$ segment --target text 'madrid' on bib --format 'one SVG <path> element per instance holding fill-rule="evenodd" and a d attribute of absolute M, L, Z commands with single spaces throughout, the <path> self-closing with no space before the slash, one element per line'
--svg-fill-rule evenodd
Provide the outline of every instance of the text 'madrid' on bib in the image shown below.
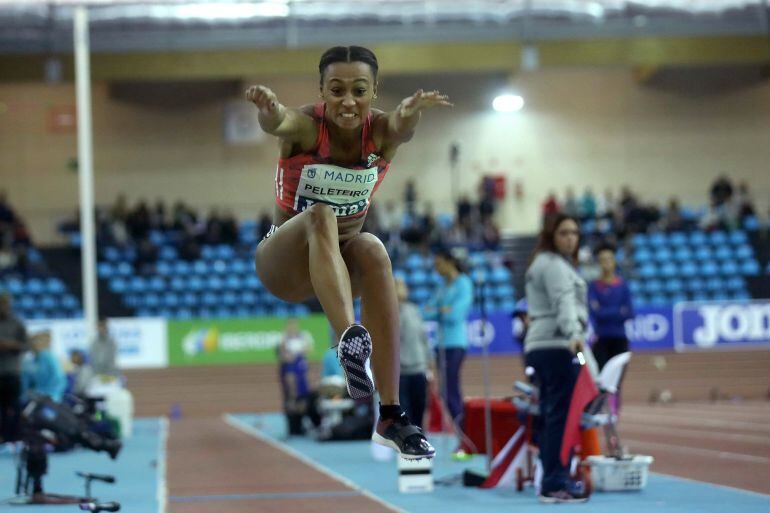
<path fill-rule="evenodd" d="M 299 213 L 316 203 L 323 203 L 331 206 L 337 217 L 352 216 L 364 212 L 368 207 L 372 193 L 378 183 L 378 167 L 357 170 L 353 170 L 335 165 L 314 163 L 306 165 L 302 168 L 298 185 L 295 195 L 294 210 Z"/>

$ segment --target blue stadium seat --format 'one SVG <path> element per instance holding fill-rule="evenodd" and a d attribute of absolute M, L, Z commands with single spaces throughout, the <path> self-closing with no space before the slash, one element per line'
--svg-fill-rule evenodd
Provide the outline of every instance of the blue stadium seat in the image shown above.
<path fill-rule="evenodd" d="M 660 246 L 654 253 L 655 258 L 657 262 L 662 263 L 670 262 L 673 258 L 673 254 L 669 248 L 664 246 Z"/>
<path fill-rule="evenodd" d="M 14 295 L 22 293 L 25 289 L 24 283 L 20 279 L 16 278 L 10 278 L 5 280 L 5 286 L 11 294 L 15 294 Z"/>
<path fill-rule="evenodd" d="M 501 266 L 495 266 L 491 272 L 490 278 L 493 283 L 503 283 L 510 284 L 512 276 L 510 270 L 505 267 Z"/>
<path fill-rule="evenodd" d="M 649 298 L 649 304 L 657 306 L 660 306 L 665 305 L 669 303 L 669 300 L 665 295 L 661 294 L 657 294 L 652 296 Z"/>
<path fill-rule="evenodd" d="M 640 247 L 647 246 L 649 242 L 649 239 L 647 235 L 643 233 L 634 234 L 632 239 L 634 247 L 638 248 Z"/>
<path fill-rule="evenodd" d="M 678 246 L 676 247 L 685 246 L 688 242 L 686 234 L 682 232 L 674 232 L 669 235 L 669 243 L 673 246 Z"/>
<path fill-rule="evenodd" d="M 726 286 L 727 290 L 732 291 L 737 291 L 745 289 L 745 283 L 743 278 L 739 276 L 733 276 L 726 280 Z"/>
<path fill-rule="evenodd" d="M 236 259 L 231 261 L 230 266 L 230 272 L 237 274 L 254 274 L 255 270 L 253 261 L 248 260 Z"/>
<path fill-rule="evenodd" d="M 425 285 L 429 282 L 429 274 L 424 270 L 420 268 L 415 268 L 407 277 L 407 284 L 411 287 L 419 287 Z"/>
<path fill-rule="evenodd" d="M 421 270 L 423 269 L 423 260 L 421 256 L 416 253 L 410 253 L 406 258 L 404 262 L 405 267 L 408 271 Z"/>
<path fill-rule="evenodd" d="M 741 290 L 739 291 L 734 291 L 731 295 L 731 299 L 735 300 L 744 301 L 751 300 L 752 296 L 745 290 Z"/>
<path fill-rule="evenodd" d="M 215 275 L 210 275 L 206 280 L 206 286 L 209 290 L 216 291 L 221 291 L 224 287 L 224 282 L 219 276 Z"/>
<path fill-rule="evenodd" d="M 729 260 L 733 259 L 734 255 L 732 248 L 728 245 L 724 244 L 726 245 L 721 245 L 716 248 L 714 252 L 714 257 L 718 260 L 723 260 L 721 261 Z"/>
<path fill-rule="evenodd" d="M 746 234 L 743 230 L 735 230 L 729 233 L 729 240 L 732 245 L 737 246 L 742 245 L 748 243 L 748 238 Z"/>
<path fill-rule="evenodd" d="M 705 233 L 701 231 L 695 231 L 690 233 L 689 238 L 690 245 L 696 248 L 700 247 L 708 243 L 708 241 Z"/>
<path fill-rule="evenodd" d="M 216 247 L 215 253 L 217 257 L 221 259 L 227 260 L 231 259 L 235 257 L 235 251 L 233 247 L 225 244 L 221 244 Z"/>
<path fill-rule="evenodd" d="M 717 291 L 721 291 L 725 289 L 725 284 L 724 280 L 720 278 L 715 276 L 710 278 L 706 280 L 705 284 L 706 290 L 712 293 Z"/>
<path fill-rule="evenodd" d="M 733 260 L 727 260 L 722 263 L 720 267 L 720 271 L 722 275 L 727 276 L 731 276 L 737 274 L 739 270 L 738 264 Z"/>
<path fill-rule="evenodd" d="M 644 246 L 644 247 L 639 248 L 634 251 L 634 259 L 638 265 L 643 265 L 653 260 L 652 252 L 648 247 Z"/>
<path fill-rule="evenodd" d="M 156 263 L 155 269 L 157 273 L 161 275 L 167 276 L 173 274 L 173 267 L 166 261 L 161 260 Z"/>
<path fill-rule="evenodd" d="M 212 261 L 210 267 L 212 273 L 223 274 L 227 274 L 229 266 L 228 267 L 227 261 L 220 258 L 216 258 L 218 259 Z"/>
<path fill-rule="evenodd" d="M 705 290 L 701 290 L 693 293 L 689 296 L 692 301 L 707 301 L 709 300 L 709 296 Z"/>
<path fill-rule="evenodd" d="M 676 248 L 673 254 L 674 261 L 683 262 L 691 261 L 694 257 L 693 253 L 688 246 L 683 245 Z"/>
<path fill-rule="evenodd" d="M 723 289 L 719 289 L 721 290 L 712 291 L 711 295 L 711 299 L 717 301 L 726 301 L 731 299 L 731 294 L 727 291 Z"/>
<path fill-rule="evenodd" d="M 704 245 L 696 247 L 694 252 L 694 256 L 696 260 L 703 262 L 709 260 L 713 260 L 714 258 L 713 252 L 710 247 Z"/>
<path fill-rule="evenodd" d="M 159 295 L 153 292 L 151 292 L 144 295 L 144 303 L 145 307 L 154 308 L 159 307 L 161 303 Z"/>
<path fill-rule="evenodd" d="M 742 260 L 753 258 L 754 254 L 753 248 L 747 244 L 741 244 L 736 247 L 735 254 L 735 258 Z"/>
<path fill-rule="evenodd" d="M 224 280 L 224 287 L 227 289 L 240 291 L 244 286 L 244 280 L 240 276 L 231 274 L 226 276 Z"/>
<path fill-rule="evenodd" d="M 181 304 L 187 307 L 196 307 L 199 303 L 198 296 L 194 292 L 188 291 L 181 294 L 180 299 Z"/>
<path fill-rule="evenodd" d="M 173 262 L 174 270 L 174 274 L 180 275 L 185 277 L 192 273 L 192 269 L 191 265 L 187 261 L 183 260 L 177 260 Z"/>
<path fill-rule="evenodd" d="M 239 302 L 244 305 L 253 305 L 257 303 L 258 299 L 258 295 L 254 292 L 249 290 L 246 290 L 239 293 Z"/>
<path fill-rule="evenodd" d="M 745 276 L 757 276 L 760 272 L 760 267 L 758 263 L 755 259 L 744 260 L 740 265 L 740 272 Z"/>
<path fill-rule="evenodd" d="M 417 287 L 410 289 L 410 297 L 414 302 L 418 304 L 422 304 L 429 300 L 431 296 L 431 291 L 426 287 Z"/>
<path fill-rule="evenodd" d="M 68 294 L 61 298 L 61 303 L 62 307 L 69 309 L 76 309 L 79 307 L 79 303 L 77 299 L 73 296 Z"/>
<path fill-rule="evenodd" d="M 192 268 L 193 272 L 199 275 L 206 276 L 210 273 L 210 267 L 205 260 L 198 260 L 192 263 Z"/>
<path fill-rule="evenodd" d="M 180 305 L 180 297 L 178 294 L 171 292 L 167 292 L 161 295 L 161 303 L 164 307 L 175 308 Z"/>
<path fill-rule="evenodd" d="M 187 289 L 194 291 L 202 291 L 205 287 L 205 282 L 200 276 L 196 275 L 191 275 L 187 281 Z"/>
<path fill-rule="evenodd" d="M 148 288 L 148 282 L 143 277 L 139 276 L 133 276 L 128 279 L 128 289 L 134 292 L 145 292 Z"/>
<path fill-rule="evenodd" d="M 697 292 L 704 291 L 706 286 L 704 280 L 697 277 L 689 279 L 686 283 L 687 289 L 691 292 Z"/>
<path fill-rule="evenodd" d="M 165 245 L 159 248 L 159 258 L 162 260 L 172 261 L 178 259 L 178 252 L 173 246 Z"/>
<path fill-rule="evenodd" d="M 238 297 L 236 293 L 231 291 L 227 291 L 222 293 L 221 300 L 223 304 L 229 307 L 233 307 L 239 304 Z"/>
<path fill-rule="evenodd" d="M 297 304 L 292 306 L 293 314 L 293 315 L 298 316 L 306 316 L 310 314 L 310 308 L 303 304 Z"/>
<path fill-rule="evenodd" d="M 44 284 L 42 280 L 37 278 L 32 278 L 27 280 L 25 284 L 25 289 L 28 293 L 35 294 L 39 294 L 44 292 L 45 288 Z"/>
<path fill-rule="evenodd" d="M 157 276 L 153 276 L 147 280 L 147 285 L 148 289 L 157 292 L 162 292 L 167 290 L 167 285 L 165 280 L 161 277 L 156 275 Z"/>
<path fill-rule="evenodd" d="M 629 289 L 633 296 L 637 294 L 642 290 L 642 286 L 640 282 L 636 280 L 630 280 L 628 283 Z"/>
<path fill-rule="evenodd" d="M 97 264 L 97 272 L 98 276 L 106 279 L 111 277 L 114 271 L 113 265 L 109 262 L 101 262 Z"/>
<path fill-rule="evenodd" d="M 214 247 L 209 245 L 202 245 L 201 248 L 201 258 L 206 260 L 213 259 L 216 257 L 216 251 Z"/>
<path fill-rule="evenodd" d="M 671 304 L 673 304 L 680 303 L 688 301 L 688 297 L 685 293 L 680 291 L 672 294 L 669 296 L 669 300 Z"/>
<path fill-rule="evenodd" d="M 658 232 L 659 233 L 654 233 L 650 235 L 648 240 L 649 244 L 653 249 L 665 247 L 667 244 L 667 238 L 665 234 Z"/>
<path fill-rule="evenodd" d="M 657 270 L 654 264 L 648 263 L 641 266 L 638 271 L 639 276 L 643 278 L 648 279 L 653 277 L 657 275 Z"/>
<path fill-rule="evenodd" d="M 650 295 L 659 293 L 663 291 L 664 286 L 662 281 L 658 279 L 650 279 L 643 282 L 644 284 L 644 291 Z"/>
<path fill-rule="evenodd" d="M 667 262 L 660 267 L 659 274 L 664 277 L 669 278 L 676 276 L 678 273 L 678 267 L 672 262 Z"/>
<path fill-rule="evenodd" d="M 715 231 L 710 233 L 708 238 L 711 244 L 715 246 L 720 246 L 728 243 L 728 235 L 723 231 L 719 230 L 720 231 Z"/>
<path fill-rule="evenodd" d="M 749 216 L 744 219 L 743 224 L 743 228 L 747 231 L 752 232 L 756 232 L 760 228 L 760 224 L 758 219 L 754 216 Z"/>
<path fill-rule="evenodd" d="M 714 276 L 719 273 L 719 268 L 715 261 L 711 260 L 703 262 L 700 268 L 700 274 L 705 277 Z"/>
<path fill-rule="evenodd" d="M 214 313 L 215 317 L 220 318 L 229 318 L 233 316 L 233 311 L 229 308 L 225 306 L 220 306 L 215 309 Z"/>
<path fill-rule="evenodd" d="M 681 279 L 675 278 L 666 281 L 664 287 L 665 291 L 670 294 L 678 294 L 684 292 L 684 285 Z"/>
<path fill-rule="evenodd" d="M 649 301 L 648 296 L 647 296 L 643 294 L 638 294 L 634 296 L 633 301 L 634 306 L 639 307 L 643 307 L 648 305 Z"/>
<path fill-rule="evenodd" d="M 122 260 L 122 255 L 120 251 L 116 248 L 112 246 L 106 246 L 103 251 L 103 255 L 106 260 L 112 262 L 116 262 Z"/>
<path fill-rule="evenodd" d="M 192 309 L 188 308 L 179 308 L 174 311 L 174 318 L 180 319 L 184 319 L 184 320 L 193 318 L 193 313 Z"/>
<path fill-rule="evenodd" d="M 124 278 L 118 277 L 110 280 L 109 285 L 109 289 L 113 292 L 119 294 L 123 293 L 128 290 L 127 282 Z"/>
<path fill-rule="evenodd" d="M 115 274 L 121 276 L 128 277 L 134 274 L 133 266 L 130 263 L 123 261 L 116 263 L 114 269 Z"/>
<path fill-rule="evenodd" d="M 61 280 L 57 278 L 51 277 L 45 283 L 45 287 L 48 293 L 57 294 L 65 292 L 66 288 L 64 284 Z"/>
<path fill-rule="evenodd" d="M 482 267 L 476 267 L 470 272 L 470 276 L 474 283 L 478 283 L 486 281 L 488 278 L 488 273 L 486 269 Z"/>
<path fill-rule="evenodd" d="M 502 300 L 514 297 L 515 290 L 513 286 L 509 283 L 502 283 L 495 286 L 492 290 L 492 295 L 496 298 Z"/>

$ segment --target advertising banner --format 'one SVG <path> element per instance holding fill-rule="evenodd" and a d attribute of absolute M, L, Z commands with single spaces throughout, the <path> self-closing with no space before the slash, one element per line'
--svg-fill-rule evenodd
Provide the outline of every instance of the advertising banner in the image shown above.
<path fill-rule="evenodd" d="M 277 362 L 277 347 L 281 339 L 286 322 L 284 318 L 263 317 L 263 318 L 229 319 L 205 319 L 178 321 L 168 320 L 168 352 L 169 364 L 173 366 Z M 308 355 L 308 360 L 321 360 L 323 353 L 331 346 L 330 328 L 326 317 L 321 314 L 298 318 L 300 329 L 312 344 L 312 348 Z"/>
<path fill-rule="evenodd" d="M 770 347 L 770 300 L 758 300 L 754 301 L 694 302 L 677 303 L 674 308 L 674 320 L 675 346 L 678 351 L 712 349 Z"/>
<path fill-rule="evenodd" d="M 168 363 L 166 335 L 166 320 L 161 318 L 117 318 L 107 320 L 108 330 L 118 346 L 117 362 L 118 368 L 149 368 L 166 367 Z M 44 331 L 51 331 L 51 350 L 60 359 L 68 359 L 71 350 L 78 349 L 87 351 L 90 344 L 86 334 L 85 322 L 81 319 L 72 320 L 32 320 L 25 322 L 29 335 Z"/>

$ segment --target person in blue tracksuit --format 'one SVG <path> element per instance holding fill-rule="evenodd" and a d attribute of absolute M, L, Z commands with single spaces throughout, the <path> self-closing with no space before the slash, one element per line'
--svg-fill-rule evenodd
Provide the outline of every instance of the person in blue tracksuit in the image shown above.
<path fill-rule="evenodd" d="M 444 383 L 445 402 L 452 417 L 457 425 L 461 425 L 463 410 L 463 402 L 460 381 L 460 371 L 468 346 L 468 340 L 466 322 L 472 306 L 474 294 L 472 281 L 468 275 L 464 273 L 461 263 L 447 250 L 441 250 L 436 254 L 434 262 L 436 271 L 442 276 L 443 282 L 425 307 L 424 317 L 429 320 L 435 320 L 438 324 L 438 338 L 439 348 L 444 348 L 445 364 L 444 374 L 442 378 Z M 441 373 L 441 350 L 436 353 L 439 360 L 437 367 Z"/>
<path fill-rule="evenodd" d="M 601 269 L 601 276 L 590 283 L 588 291 L 589 318 L 597 339 L 592 348 L 599 368 L 603 368 L 609 359 L 629 350 L 629 343 L 625 329 L 625 322 L 633 317 L 633 310 L 631 294 L 627 283 L 616 274 L 616 257 L 615 248 L 608 244 L 603 244 L 596 249 L 595 254 Z"/>

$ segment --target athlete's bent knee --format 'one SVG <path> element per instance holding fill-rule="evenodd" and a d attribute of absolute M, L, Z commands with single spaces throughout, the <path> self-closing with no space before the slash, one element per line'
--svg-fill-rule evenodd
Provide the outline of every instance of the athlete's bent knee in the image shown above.
<path fill-rule="evenodd" d="M 319 232 L 337 232 L 337 220 L 333 209 L 328 205 L 320 203 L 316 203 L 308 208 L 310 228 L 314 231 Z"/>

